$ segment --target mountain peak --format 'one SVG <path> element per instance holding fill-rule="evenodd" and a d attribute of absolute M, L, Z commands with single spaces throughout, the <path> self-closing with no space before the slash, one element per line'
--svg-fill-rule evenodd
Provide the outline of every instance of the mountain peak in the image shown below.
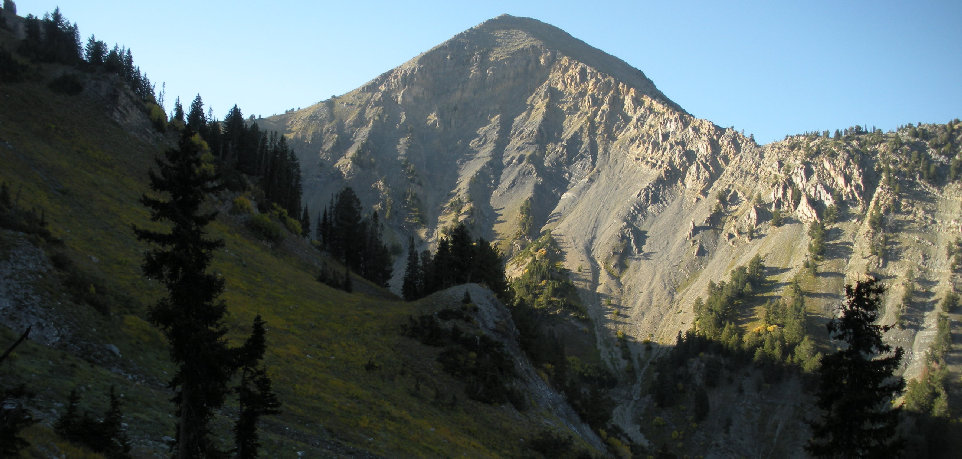
<path fill-rule="evenodd" d="M 527 17 L 515 16 L 508 14 L 502 14 L 493 18 L 484 21 L 476 26 L 475 28 L 503 29 L 506 28 L 528 29 L 549 28 L 560 30 L 555 27 L 536 19 Z"/>
<path fill-rule="evenodd" d="M 492 56 L 507 57 L 520 50 L 532 47 L 539 47 L 569 57 L 635 88 L 681 112 L 685 111 L 663 94 L 643 72 L 622 60 L 588 44 L 553 25 L 531 18 L 503 14 L 487 20 L 457 35 L 433 49 L 488 50 Z"/>

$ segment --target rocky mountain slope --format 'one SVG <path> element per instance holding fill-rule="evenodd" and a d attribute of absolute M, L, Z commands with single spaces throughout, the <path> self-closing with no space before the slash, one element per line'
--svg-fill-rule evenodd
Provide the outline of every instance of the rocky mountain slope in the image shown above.
<path fill-rule="evenodd" d="M 905 375 L 918 376 L 934 332 L 939 300 L 956 287 L 946 251 L 960 233 L 962 191 L 952 175 L 961 143 L 955 124 L 911 126 L 887 133 L 856 126 L 831 136 L 827 132 L 796 135 L 768 145 L 757 145 L 752 138 L 692 116 L 661 93 L 643 73 L 555 28 L 532 19 L 500 16 L 462 33 L 351 92 L 262 122 L 289 135 L 304 166 L 305 200 L 317 214 L 335 190 L 349 183 L 367 205 L 379 210 L 400 242 L 413 233 L 430 245 L 454 222 L 461 221 L 486 237 L 496 239 L 510 256 L 528 240 L 550 230 L 564 251 L 565 260 L 596 329 L 599 347 L 612 368 L 624 370 L 632 359 L 643 369 L 659 352 L 645 352 L 644 342 L 670 346 L 678 333 L 693 327 L 695 298 L 705 296 L 708 284 L 726 279 L 733 268 L 761 256 L 773 287 L 765 296 L 777 298 L 810 258 L 808 225 L 837 212 L 827 225 L 828 242 L 815 276 L 802 277 L 811 334 L 827 345 L 823 324 L 841 300 L 844 285 L 870 274 L 881 275 L 889 286 L 884 324 L 900 323 L 887 337 L 907 350 Z M 804 435 L 805 398 L 785 390 L 746 408 L 744 419 L 731 421 L 747 447 L 730 453 L 752 455 L 790 443 L 795 454 Z M 634 384 L 626 384 L 616 416 L 622 428 L 644 444 L 649 405 L 640 390 L 645 371 Z M 768 402 L 793 424 L 780 436 L 764 429 Z M 760 313 L 748 311 L 738 324 L 746 331 L 760 325 Z M 626 359 L 616 347 L 619 334 L 630 337 L 631 358 Z M 925 292 L 904 297 L 905 286 L 913 281 Z M 874 210 L 882 213 L 882 226 L 869 222 Z M 711 396 L 719 402 L 729 396 L 721 389 Z"/>

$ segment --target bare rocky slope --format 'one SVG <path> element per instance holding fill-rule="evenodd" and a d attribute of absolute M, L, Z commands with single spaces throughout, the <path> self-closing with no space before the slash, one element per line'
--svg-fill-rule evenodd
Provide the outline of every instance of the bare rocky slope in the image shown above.
<path fill-rule="evenodd" d="M 694 117 L 663 95 L 643 73 L 555 28 L 532 19 L 500 16 L 462 33 L 350 92 L 300 110 L 258 121 L 264 126 L 286 133 L 301 158 L 306 202 L 316 216 L 336 190 L 347 184 L 357 191 L 365 206 L 378 210 L 399 243 L 413 233 L 430 246 L 452 222 L 463 221 L 476 233 L 498 241 L 509 256 L 528 238 L 550 230 L 565 253 L 565 260 L 596 329 L 599 347 L 611 368 L 624 371 L 628 363 L 615 347 L 617 333 L 633 338 L 631 364 L 643 369 L 660 351 L 646 352 L 642 342 L 671 346 L 678 332 L 692 328 L 694 299 L 705 296 L 709 282 L 725 280 L 733 268 L 761 255 L 773 286 L 766 295 L 777 297 L 808 259 L 808 223 L 822 220 L 830 207 L 841 210 L 836 222 L 829 222 L 827 248 L 817 276 L 803 278 L 811 332 L 827 344 L 823 325 L 843 297 L 844 286 L 871 273 L 882 276 L 888 286 L 884 324 L 901 323 L 886 338 L 906 349 L 905 376 L 918 376 L 934 333 L 939 300 L 955 286 L 946 250 L 960 233 L 962 189 L 951 178 L 950 164 L 962 143 L 954 124 L 911 126 L 889 133 L 857 127 L 829 137 L 828 133 L 796 135 L 768 145 L 757 145 L 752 138 Z M 711 393 L 712 404 L 738 403 L 738 410 L 715 410 L 681 449 L 696 452 L 716 443 L 726 445 L 722 455 L 800 455 L 810 408 L 797 379 L 736 397 L 753 378 L 750 374 Z M 614 419 L 639 443 L 649 443 L 648 398 L 640 391 L 647 372 L 641 371 L 637 380 L 622 387 Z M 880 231 L 868 222 L 872 211 L 881 210 L 888 238 L 883 256 L 872 249 Z M 529 199 L 535 229 L 519 235 L 520 208 Z M 902 306 L 906 275 L 911 275 L 920 290 Z M 758 314 L 747 313 L 740 324 L 747 331 L 758 324 Z M 789 426 L 770 425 L 770 415 L 785 419 Z M 785 218 L 782 225 L 771 224 L 776 212 Z"/>

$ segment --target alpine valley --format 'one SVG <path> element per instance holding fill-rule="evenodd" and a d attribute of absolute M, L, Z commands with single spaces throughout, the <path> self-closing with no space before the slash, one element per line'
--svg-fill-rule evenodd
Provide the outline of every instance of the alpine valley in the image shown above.
<path fill-rule="evenodd" d="M 902 409 L 899 433 L 909 456 L 952 456 L 962 409 L 959 347 L 954 344 L 962 277 L 962 127 L 956 119 L 945 124 L 908 124 L 890 133 L 863 126 L 799 134 L 763 146 L 735 130 L 691 116 L 636 68 L 538 20 L 502 15 L 467 30 L 348 93 L 284 114 L 245 122 L 281 135 L 299 164 L 305 220 L 285 227 L 287 213 L 265 206 L 265 185 L 247 173 L 208 199 L 219 215 L 208 231 L 227 244 L 215 253 L 212 270 L 225 280 L 227 341 L 240 345 L 256 313 L 267 323 L 265 364 L 281 404 L 280 413 L 260 419 L 262 454 L 269 457 L 566 456 L 803 457 L 812 434 L 820 359 L 838 348 L 825 329 L 846 299 L 845 286 L 874 276 L 886 287 L 879 320 L 887 344 L 905 350 L 897 373 L 910 383 L 894 403 Z M 183 125 L 150 111 L 157 105 L 118 75 L 35 60 L 23 53 L 24 19 L 4 11 L 0 47 L 23 78 L 0 78 L 0 179 L 10 191 L 10 215 L 40 215 L 42 231 L 8 216 L 0 233 L 0 341 L 4 350 L 31 326 L 30 336 L 0 366 L 0 389 L 26 385 L 34 394 L 17 402 L 38 421 L 22 430 L 28 457 L 95 455 L 59 434 L 56 427 L 73 389 L 82 395 L 81 407 L 96 415 L 106 410 L 111 386 L 120 395 L 132 456 L 164 456 L 175 434 L 167 343 L 147 314 L 163 288 L 140 274 L 145 248 L 130 227 L 156 227 L 140 202 L 154 158 L 176 145 Z M 337 285 L 346 267 L 315 240 L 330 205 L 346 186 L 355 192 L 365 216 L 377 212 L 394 266 L 387 288 L 350 273 L 350 292 Z M 409 256 L 427 258 L 462 231 L 491 242 L 501 255 L 509 288 L 501 291 L 484 282 L 450 286 L 412 301 L 401 300 Z M 229 398 L 211 426 L 226 450 L 238 405 Z M 271 238 L 252 222 L 259 216 L 281 223 Z M 215 169 L 231 165 L 209 139 Z M 63 90 L 64 75 L 71 75 L 79 90 Z"/>

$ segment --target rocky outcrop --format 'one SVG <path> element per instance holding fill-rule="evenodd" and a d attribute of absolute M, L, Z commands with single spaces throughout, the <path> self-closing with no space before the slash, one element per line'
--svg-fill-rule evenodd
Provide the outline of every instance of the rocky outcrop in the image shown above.
<path fill-rule="evenodd" d="M 38 281 L 52 271 L 41 249 L 30 243 L 23 234 L 0 229 L 0 240 L 10 241 L 9 248 L 5 250 L 6 256 L 0 262 L 0 322 L 15 331 L 20 332 L 30 328 L 30 339 L 48 346 L 59 346 L 69 335 L 69 331 L 63 328 L 64 321 L 53 308 L 45 307 L 44 300 L 34 287 Z"/>
<path fill-rule="evenodd" d="M 545 382 L 520 348 L 518 331 L 514 324 L 510 312 L 489 289 L 476 284 L 468 284 L 448 289 L 435 295 L 439 301 L 450 304 L 458 304 L 467 293 L 478 308 L 476 314 L 478 326 L 488 336 L 500 342 L 515 363 L 516 373 L 526 387 L 525 393 L 530 395 L 532 405 L 538 410 L 550 414 L 569 430 L 576 433 L 587 443 L 600 452 L 605 450 L 604 443 L 591 428 L 584 423 L 568 403 L 565 397 Z M 559 428 L 546 423 L 542 428 Z M 543 417 L 542 422 L 552 422 Z"/>

